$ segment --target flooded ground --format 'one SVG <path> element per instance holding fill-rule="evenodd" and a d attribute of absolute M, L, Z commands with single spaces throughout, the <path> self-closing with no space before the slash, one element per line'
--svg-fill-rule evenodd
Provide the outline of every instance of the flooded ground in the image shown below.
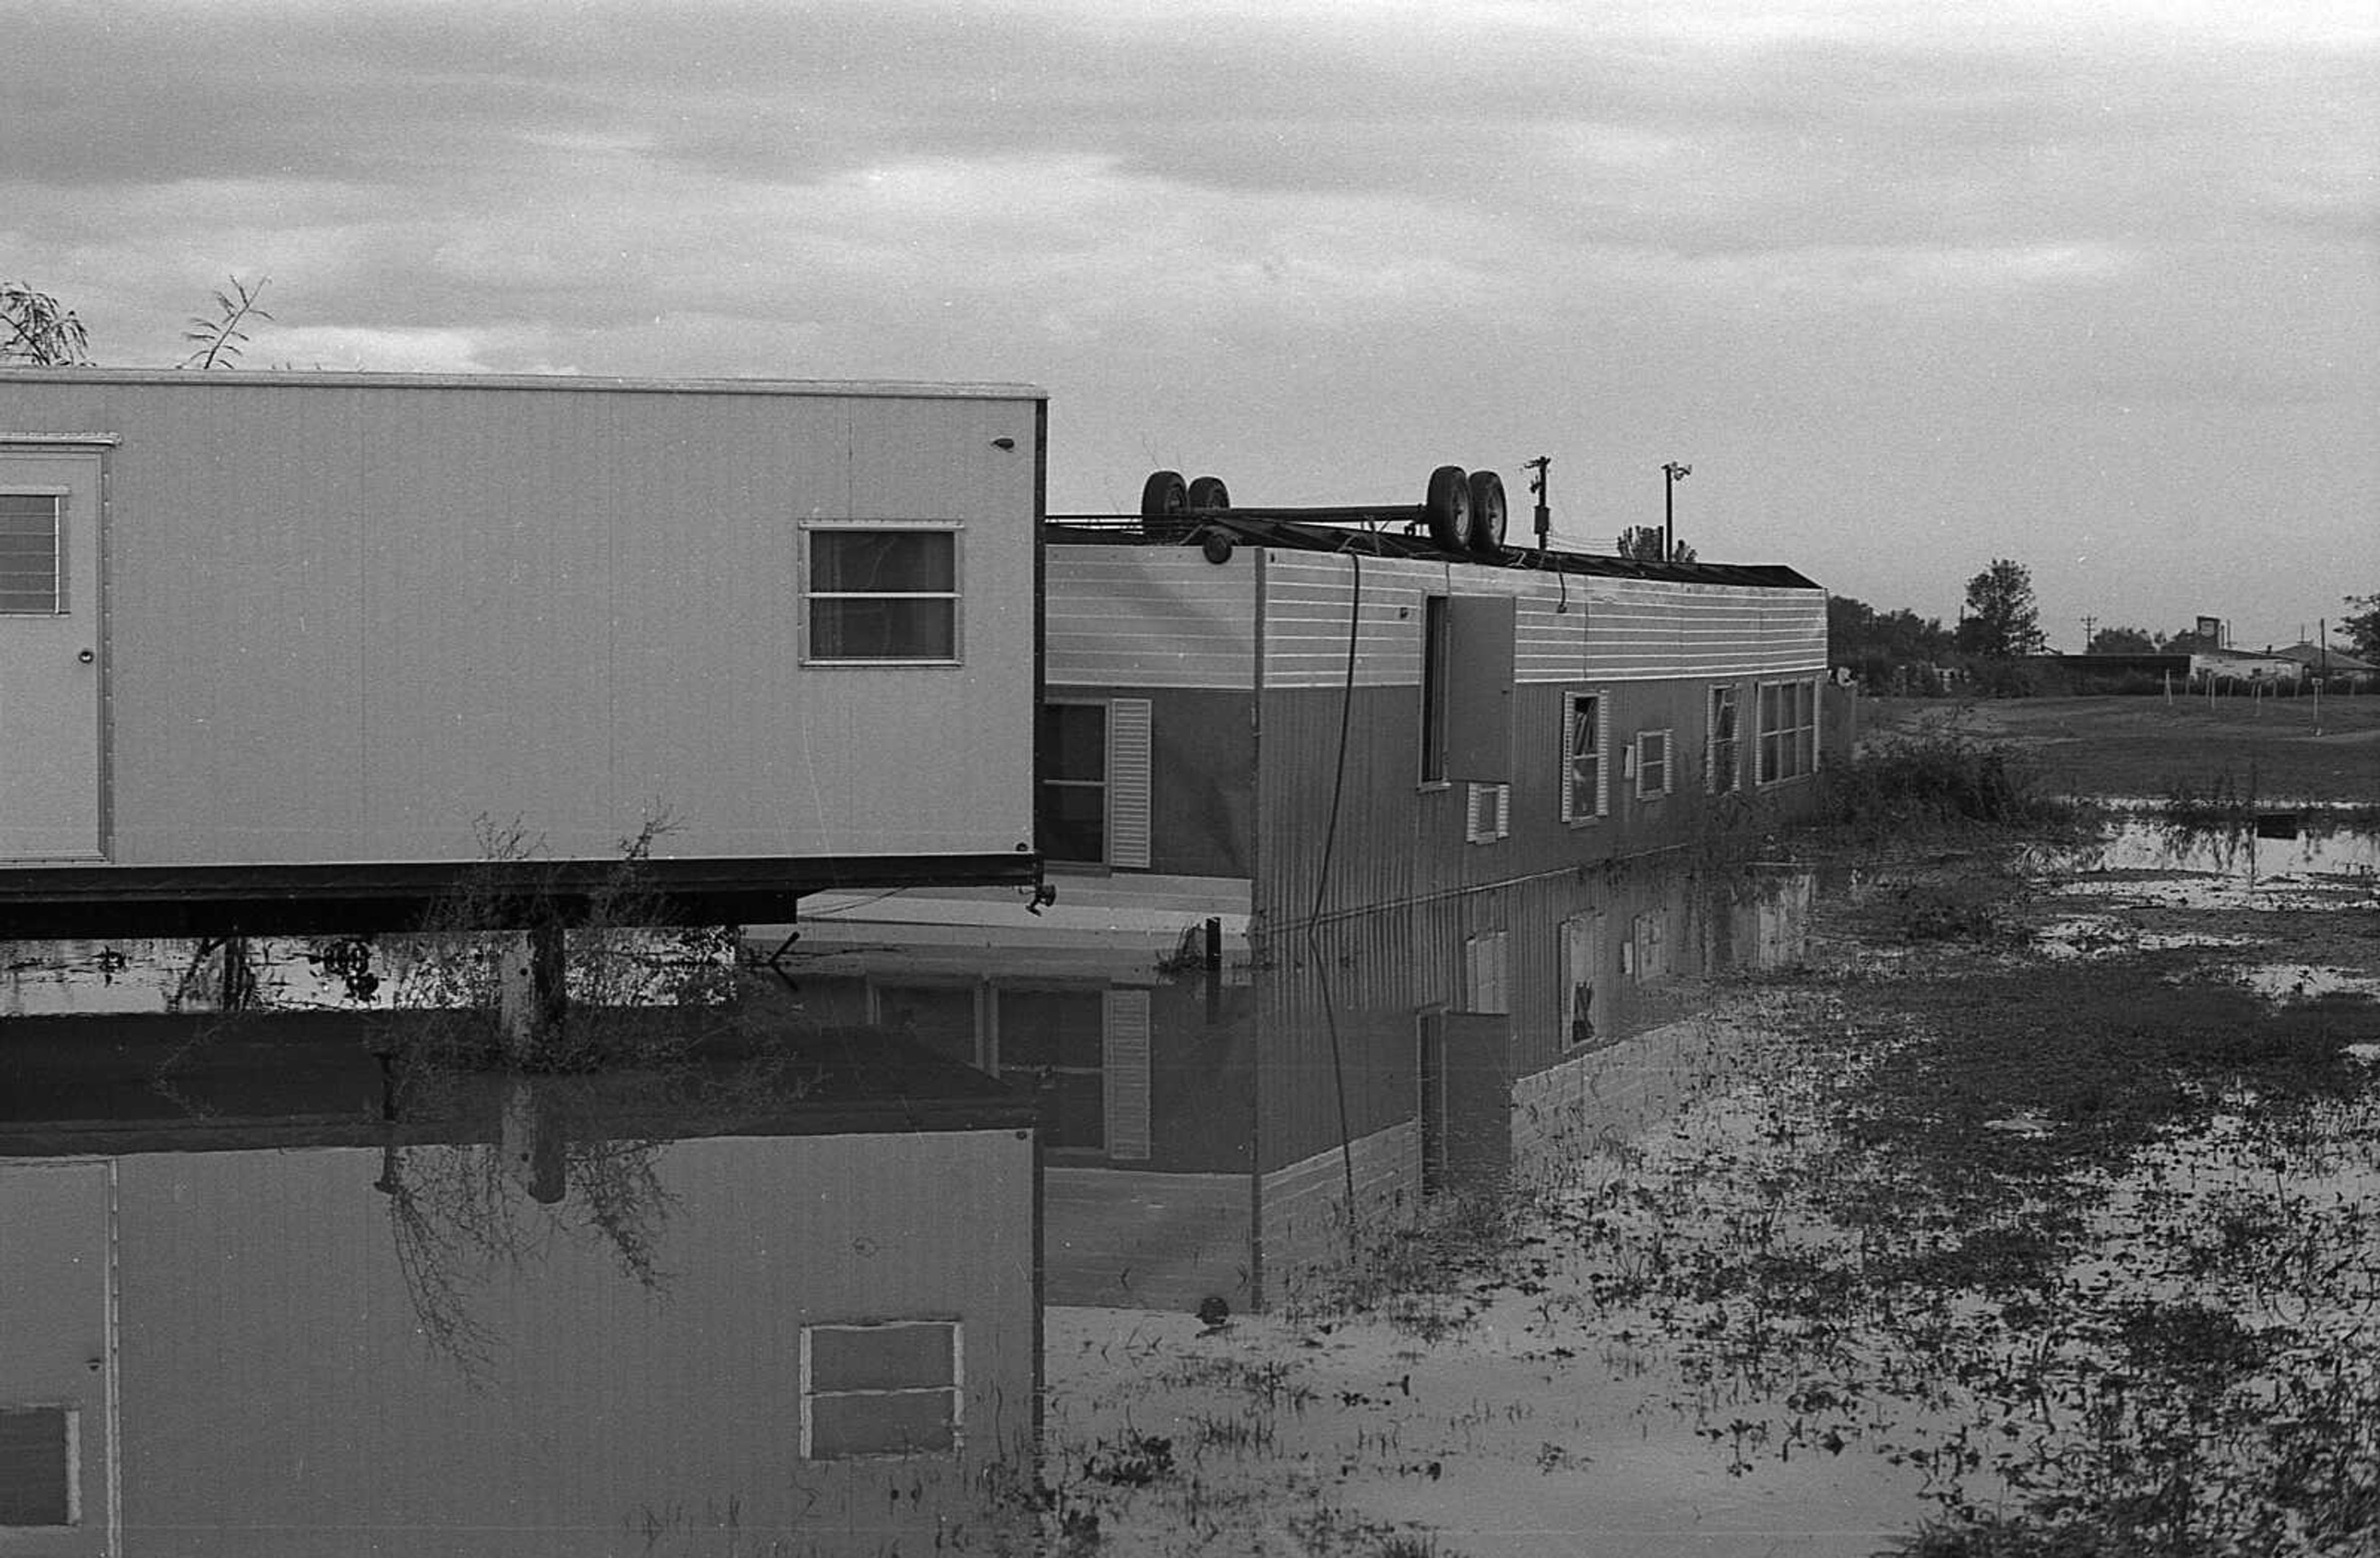
<path fill-rule="evenodd" d="M 404 943 L 53 943 L 9 948 L 0 1041 L 0 1544 L 12 1552 L 414 1551 L 844 1555 L 929 1552 L 1868 1555 L 1938 1528 L 2022 1528 L 2073 1551 L 2366 1554 L 2380 1524 L 2380 841 L 2301 811 L 2213 833 L 2125 818 L 2097 843 L 1770 865 L 1633 952 L 1633 1020 L 1571 1065 L 1571 1150 L 1516 1190 L 1434 1167 L 1418 1122 L 1380 1126 L 1354 1222 L 1284 1223 L 1266 1199 L 1357 1183 L 1354 1151 L 1271 1167 L 1259 1101 L 1318 1078 L 1234 1048 L 1246 973 L 1200 956 L 1136 998 L 1089 973 L 1111 951 L 1061 948 L 1064 974 L 832 947 L 793 984 L 753 974 L 721 1005 L 717 942 L 637 944 L 614 992 L 710 994 L 618 1021 L 628 1060 L 589 1074 L 505 1077 L 455 1062 L 455 1022 L 416 996 L 441 960 Z"/>
<path fill-rule="evenodd" d="M 2374 1080 L 2380 874 L 2370 833 L 2205 834 L 2132 819 L 2095 846 L 1835 873 L 1806 968 L 1714 994 L 1713 1014 L 1627 1045 L 1682 1098 L 1511 1209 L 1460 1205 L 1423 1234 L 1374 1233 L 1335 1303 L 1212 1327 L 1181 1316 L 1060 1309 L 1050 1316 L 1052 1477 L 1104 1552 L 1868 1555 L 1937 1530 L 2030 1529 L 2042 1550 L 2367 1553 L 2380 1532 L 2380 1092 Z"/>

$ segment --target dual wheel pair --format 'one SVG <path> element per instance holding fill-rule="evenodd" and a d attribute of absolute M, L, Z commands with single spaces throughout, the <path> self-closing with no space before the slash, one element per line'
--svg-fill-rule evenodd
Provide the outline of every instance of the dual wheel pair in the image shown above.
<path fill-rule="evenodd" d="M 1227 485 L 1219 477 L 1204 476 L 1186 481 L 1178 471 L 1162 470 L 1152 473 L 1144 484 L 1140 511 L 1142 517 L 1155 517 L 1230 508 L 1231 505 Z"/>
<path fill-rule="evenodd" d="M 1503 548 L 1508 507 L 1500 476 L 1493 470 L 1465 471 L 1463 467 L 1440 466 L 1430 475 L 1420 516 L 1434 542 L 1445 549 L 1497 555 Z M 1231 505 L 1228 489 L 1220 477 L 1204 476 L 1186 481 L 1178 471 L 1162 470 L 1150 474 L 1144 485 L 1140 511 L 1144 519 L 1228 509 Z"/>
<path fill-rule="evenodd" d="M 1449 550 L 1497 554 L 1502 550 L 1507 520 L 1506 498 L 1500 476 L 1493 470 L 1466 471 L 1459 466 L 1443 466 L 1431 472 L 1422 516 L 1433 542 Z"/>

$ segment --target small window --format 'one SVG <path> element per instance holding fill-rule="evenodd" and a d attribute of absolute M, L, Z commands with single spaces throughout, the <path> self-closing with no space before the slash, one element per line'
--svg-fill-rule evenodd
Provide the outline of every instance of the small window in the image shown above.
<path fill-rule="evenodd" d="M 954 1321 L 803 1326 L 800 1335 L 802 1375 L 802 1454 L 807 1460 L 953 1454 L 961 1444 L 963 1369 L 962 1329 Z"/>
<path fill-rule="evenodd" d="M 1656 798 L 1671 793 L 1670 734 L 1668 730 L 1640 732 L 1636 741 L 1635 772 L 1635 793 L 1639 799 Z"/>
<path fill-rule="evenodd" d="M 1043 853 L 1050 860 L 1103 863 L 1107 853 L 1107 709 L 1099 703 L 1056 703 L 1044 705 L 1037 751 L 1040 772 L 1038 791 L 1040 812 L 1038 830 Z"/>
<path fill-rule="evenodd" d="M 1146 870 L 1151 863 L 1152 718 L 1149 699 L 1115 699 L 1101 702 L 1053 702 L 1043 705 L 1037 739 L 1037 830 L 1043 854 L 1052 860 Z"/>
<path fill-rule="evenodd" d="M 1737 687 L 1730 685 L 1711 688 L 1707 746 L 1707 786 L 1712 795 L 1733 794 L 1740 783 L 1739 754 L 1740 714 Z"/>
<path fill-rule="evenodd" d="M 1815 771 L 1815 680 L 1800 681 L 1762 684 L 1758 691 L 1759 734 L 1759 782 L 1766 785 L 1808 775 Z"/>
<path fill-rule="evenodd" d="M 1425 785 L 1447 783 L 1447 760 L 1451 699 L 1450 670 L 1451 607 L 1448 597 L 1429 596 L 1424 601 L 1420 782 Z"/>
<path fill-rule="evenodd" d="M 1474 784 L 1466 787 L 1466 842 L 1473 844 L 1488 844 L 1509 837 L 1512 785 L 1503 784 L 1488 785 Z"/>
<path fill-rule="evenodd" d="M 66 611 L 63 533 L 63 496 L 48 493 L 0 493 L 0 615 L 57 615 Z"/>
<path fill-rule="evenodd" d="M 821 529 L 809 531 L 808 651 L 811 660 L 852 662 L 954 661 L 957 657 L 957 535 L 952 529 L 908 528 L 893 529 Z"/>
<path fill-rule="evenodd" d="M 79 1523 L 77 1468 L 79 1413 L 67 1406 L 0 1407 L 0 1528 L 67 1527 Z"/>
<path fill-rule="evenodd" d="M 1572 823 L 1589 822 L 1609 812 L 1603 753 L 1608 743 L 1606 703 L 1601 696 L 1592 693 L 1572 693 L 1565 695 L 1562 742 L 1562 772 L 1560 791 L 1561 821 Z"/>

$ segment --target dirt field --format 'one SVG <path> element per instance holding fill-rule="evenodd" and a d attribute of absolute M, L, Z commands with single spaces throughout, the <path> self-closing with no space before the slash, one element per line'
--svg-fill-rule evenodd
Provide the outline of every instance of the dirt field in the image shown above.
<path fill-rule="evenodd" d="M 2054 793 L 2082 796 L 2164 797 L 2179 792 L 2249 802 L 2319 800 L 2380 806 L 2380 695 L 2320 699 L 2303 699 L 2112 697 L 1969 700 L 1880 699 L 1864 701 L 1860 716 L 1863 745 L 1897 735 L 1948 727 L 1982 739 L 2007 741 L 2027 755 Z"/>

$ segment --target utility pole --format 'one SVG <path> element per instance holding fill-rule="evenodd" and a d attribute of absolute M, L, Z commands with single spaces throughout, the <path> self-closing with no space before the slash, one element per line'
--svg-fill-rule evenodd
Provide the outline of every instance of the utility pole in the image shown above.
<path fill-rule="evenodd" d="M 1529 489 L 1536 497 L 1534 517 L 1536 549 L 1541 559 L 1548 549 L 1549 534 L 1549 512 L 1548 499 L 1548 488 L 1550 456 L 1539 456 L 1524 463 L 1531 472 Z"/>
<path fill-rule="evenodd" d="M 2092 652 L 2091 647 L 2095 634 L 2095 616 L 2086 614 L 2082 619 L 2085 631 L 2085 637 L 2082 652 L 2087 655 Z"/>
<path fill-rule="evenodd" d="M 1666 563 L 1675 559 L 1675 547 L 1673 533 L 1673 491 L 1676 484 L 1692 473 L 1689 466 L 1673 461 L 1665 463 L 1662 468 L 1666 475 L 1662 560 Z"/>

